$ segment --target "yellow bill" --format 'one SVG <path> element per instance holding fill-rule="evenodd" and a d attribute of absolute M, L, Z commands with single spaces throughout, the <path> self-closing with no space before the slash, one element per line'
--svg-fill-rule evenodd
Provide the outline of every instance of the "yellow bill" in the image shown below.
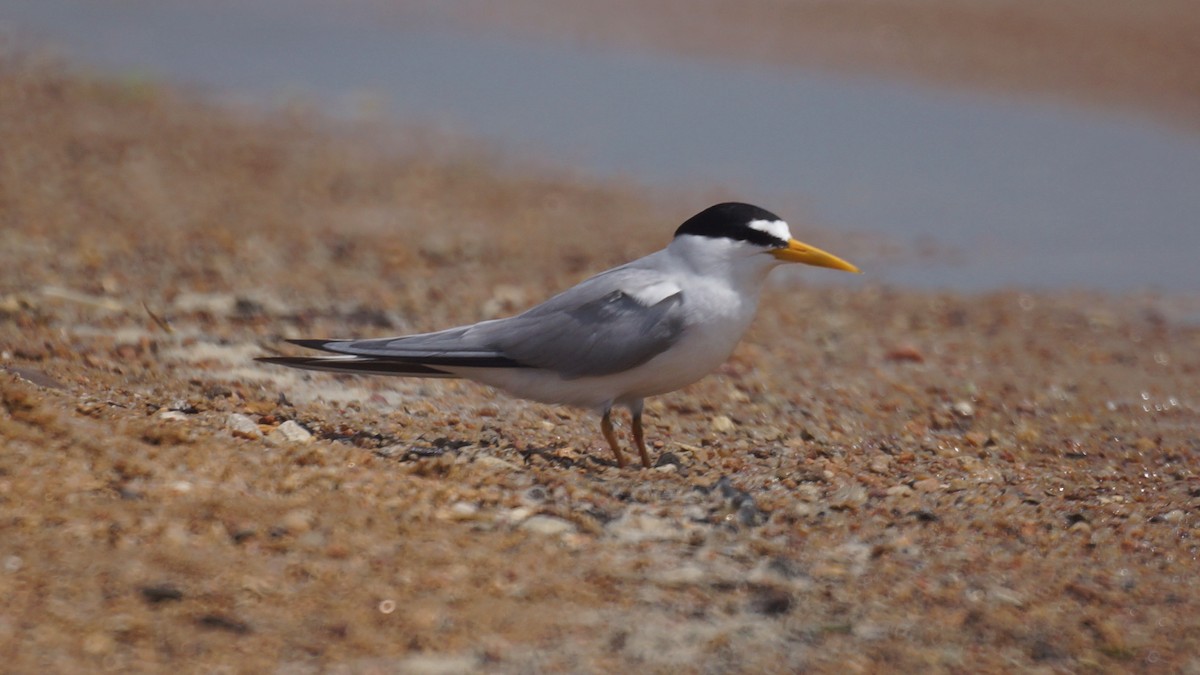
<path fill-rule="evenodd" d="M 770 251 L 776 258 L 787 262 L 794 262 L 846 271 L 856 273 L 862 273 L 856 266 L 840 258 L 813 246 L 791 239 L 786 247 L 778 248 Z"/>

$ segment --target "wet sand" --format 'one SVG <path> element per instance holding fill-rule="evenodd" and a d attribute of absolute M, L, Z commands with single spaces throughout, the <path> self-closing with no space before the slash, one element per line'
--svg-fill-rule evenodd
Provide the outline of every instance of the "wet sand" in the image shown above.
<path fill-rule="evenodd" d="M 908 77 L 956 89 L 965 88 L 1101 106 L 1153 117 L 1184 128 L 1196 129 L 1200 116 L 1200 16 L 1191 0 L 1154 0 L 1132 3 L 1115 0 L 1062 0 L 1055 2 L 962 2 L 958 0 L 852 0 L 832 3 L 813 0 L 745 2 L 722 0 L 587 3 L 578 1 L 521 0 L 501 6 L 476 3 L 461 5 L 458 21 L 503 28 L 525 35 L 679 53 L 684 55 L 855 73 L 871 77 Z"/>
<path fill-rule="evenodd" d="M 506 399 L 472 383 L 335 377 L 260 366 L 251 357 L 284 350 L 283 337 L 393 334 L 442 327 L 517 311 L 590 274 L 662 246 L 680 220 L 707 205 L 524 166 L 467 147 L 435 153 L 421 132 L 399 132 L 395 147 L 379 148 L 380 129 L 332 125 L 294 109 L 263 120 L 234 114 L 156 86 L 95 82 L 10 56 L 0 66 L 0 593 L 0 654 L 13 672 L 172 669 L 301 672 L 949 670 L 1194 670 L 1200 667 L 1200 600 L 1195 573 L 1200 532 L 1200 334 L 1194 310 L 1152 295 L 914 292 L 875 285 L 815 286 L 790 276 L 771 287 L 751 332 L 724 368 L 695 386 L 651 401 L 646 417 L 660 467 L 617 470 L 590 414 Z M 794 221 L 795 234 L 854 260 L 858 251 Z"/>

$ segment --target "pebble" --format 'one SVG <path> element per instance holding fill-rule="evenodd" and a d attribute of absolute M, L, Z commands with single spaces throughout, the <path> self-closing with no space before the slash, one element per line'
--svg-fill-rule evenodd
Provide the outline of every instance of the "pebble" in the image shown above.
<path fill-rule="evenodd" d="M 157 415 L 160 419 L 174 421 L 185 421 L 189 418 L 185 413 L 175 410 L 167 410 L 161 412 Z"/>
<path fill-rule="evenodd" d="M 476 656 L 469 654 L 456 655 L 452 654 L 423 654 L 423 655 L 407 657 L 399 661 L 388 663 L 386 667 L 382 667 L 377 671 L 372 668 L 363 668 L 364 672 L 390 672 L 409 673 L 413 675 L 454 675 L 479 672 L 482 665 Z"/>
<path fill-rule="evenodd" d="M 888 474 L 890 469 L 891 460 L 887 455 L 879 454 L 872 459 L 869 465 L 870 470 L 879 474 Z"/>
<path fill-rule="evenodd" d="M 281 525 L 292 534 L 298 534 L 306 532 L 312 528 L 315 518 L 312 512 L 304 509 L 299 509 L 291 511 L 284 515 L 281 521 Z"/>
<path fill-rule="evenodd" d="M 987 443 L 989 439 L 988 435 L 978 432 L 967 432 L 964 436 L 964 440 L 970 445 L 976 447 L 982 447 Z"/>
<path fill-rule="evenodd" d="M 937 491 L 941 488 L 941 484 L 939 480 L 933 477 L 917 481 L 913 485 L 913 487 L 916 491 L 921 492 L 929 493 Z"/>
<path fill-rule="evenodd" d="M 448 520 L 468 520 L 474 518 L 479 511 L 479 507 L 473 503 L 460 501 L 454 503 L 447 509 L 439 513 L 437 517 Z"/>
<path fill-rule="evenodd" d="M 303 427 L 294 421 L 289 420 L 282 423 L 267 436 L 267 439 L 275 443 L 308 443 L 312 441 L 313 437 L 311 433 Z"/>
<path fill-rule="evenodd" d="M 231 413 L 226 417 L 225 424 L 233 436 L 240 438 L 251 439 L 257 439 L 262 437 L 262 433 L 258 426 L 251 418 L 246 415 L 238 413 Z"/>
<path fill-rule="evenodd" d="M 922 352 L 914 346 L 910 345 L 901 345 L 889 350 L 885 356 L 886 360 L 897 362 L 924 363 L 925 358 Z"/>
<path fill-rule="evenodd" d="M 1181 521 L 1185 515 L 1184 510 L 1176 509 L 1166 513 L 1162 516 L 1162 520 L 1166 522 L 1173 523 Z"/>
<path fill-rule="evenodd" d="M 999 603 L 1006 604 L 1019 607 L 1025 603 L 1021 595 L 1010 589 L 998 586 L 991 588 L 988 592 L 988 597 L 992 600 Z"/>
<path fill-rule="evenodd" d="M 1003 482 L 1004 478 L 1003 473 L 999 470 L 995 468 L 987 466 L 982 466 L 970 472 L 971 477 L 976 481 L 980 483 L 996 483 Z"/>
<path fill-rule="evenodd" d="M 798 517 L 803 518 L 814 516 L 825 510 L 824 506 L 820 504 L 812 502 L 806 502 L 800 501 L 793 504 L 791 509 L 793 514 Z"/>
<path fill-rule="evenodd" d="M 835 490 L 829 499 L 829 503 L 832 508 L 839 509 L 856 509 L 866 503 L 868 498 L 867 490 L 861 485 L 857 483 L 851 483 L 841 486 Z"/>
<path fill-rule="evenodd" d="M 488 455 L 481 455 L 474 460 L 474 465 L 494 471 L 501 472 L 517 472 L 521 471 L 521 467 L 505 460 Z"/>
<path fill-rule="evenodd" d="M 811 483 L 801 483 L 794 491 L 796 498 L 803 502 L 815 502 L 821 499 L 822 495 L 822 490 L 818 485 Z"/>
<path fill-rule="evenodd" d="M 110 636 L 103 632 L 97 631 L 86 636 L 83 641 L 83 648 L 84 652 L 92 656 L 103 656 L 113 651 L 116 647 L 116 643 Z"/>
<path fill-rule="evenodd" d="M 562 535 L 575 532 L 577 528 L 574 523 L 558 517 L 542 514 L 538 514 L 530 517 L 522 522 L 519 527 L 524 530 L 548 536 Z"/>
<path fill-rule="evenodd" d="M 685 563 L 685 564 L 662 571 L 653 576 L 653 580 L 657 583 L 664 586 L 675 587 L 699 585 L 705 580 L 705 571 L 694 563 Z"/>
<path fill-rule="evenodd" d="M 725 433 L 732 432 L 735 428 L 736 425 L 730 417 L 723 415 L 718 415 L 711 420 L 711 428 L 718 433 Z"/>
<path fill-rule="evenodd" d="M 177 295 L 172 304 L 172 309 L 176 312 L 186 314 L 196 312 L 206 313 L 215 316 L 225 316 L 233 313 L 237 305 L 237 299 L 233 294 L 213 293 L 183 292 Z"/>
<path fill-rule="evenodd" d="M 510 523 L 518 523 L 523 521 L 530 517 L 533 513 L 533 509 L 525 506 L 520 506 L 512 509 L 502 515 L 502 519 L 507 521 Z"/>
<path fill-rule="evenodd" d="M 686 537 L 685 529 L 671 520 L 639 512 L 626 511 L 621 517 L 609 523 L 605 528 L 608 533 L 619 541 L 627 543 L 635 543 L 645 541 L 659 541 L 680 540 Z"/>

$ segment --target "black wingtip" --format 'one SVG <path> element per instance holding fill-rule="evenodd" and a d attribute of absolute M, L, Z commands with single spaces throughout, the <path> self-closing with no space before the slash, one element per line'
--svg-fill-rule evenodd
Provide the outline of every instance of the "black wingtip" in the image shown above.
<path fill-rule="evenodd" d="M 265 356 L 254 358 L 257 362 L 308 370 L 356 374 L 373 374 L 424 377 L 457 377 L 447 371 L 421 364 L 407 363 L 383 359 L 364 358 L 308 357 Z"/>
<path fill-rule="evenodd" d="M 286 342 L 305 348 L 329 352 L 335 352 L 328 346 L 340 342 L 344 342 L 347 340 L 329 339 L 285 339 Z"/>

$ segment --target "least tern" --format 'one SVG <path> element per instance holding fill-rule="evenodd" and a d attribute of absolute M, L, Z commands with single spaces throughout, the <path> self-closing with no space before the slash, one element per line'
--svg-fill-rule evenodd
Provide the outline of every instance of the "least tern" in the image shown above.
<path fill-rule="evenodd" d="M 626 462 L 613 429 L 611 412 L 615 405 L 630 409 L 632 434 L 644 467 L 651 467 L 642 424 L 644 398 L 677 390 L 704 377 L 726 361 L 752 320 L 769 271 L 782 263 L 799 263 L 853 272 L 859 269 L 836 256 L 793 239 L 787 222 L 765 209 L 742 203 L 721 203 L 706 209 L 681 224 L 667 248 L 601 273 L 516 316 L 429 333 L 374 339 L 296 339 L 289 342 L 335 355 L 304 357 L 262 357 L 259 361 L 298 368 L 364 374 L 470 379 L 499 389 L 516 397 L 595 410 L 601 414 L 601 430 L 621 468 Z"/>

